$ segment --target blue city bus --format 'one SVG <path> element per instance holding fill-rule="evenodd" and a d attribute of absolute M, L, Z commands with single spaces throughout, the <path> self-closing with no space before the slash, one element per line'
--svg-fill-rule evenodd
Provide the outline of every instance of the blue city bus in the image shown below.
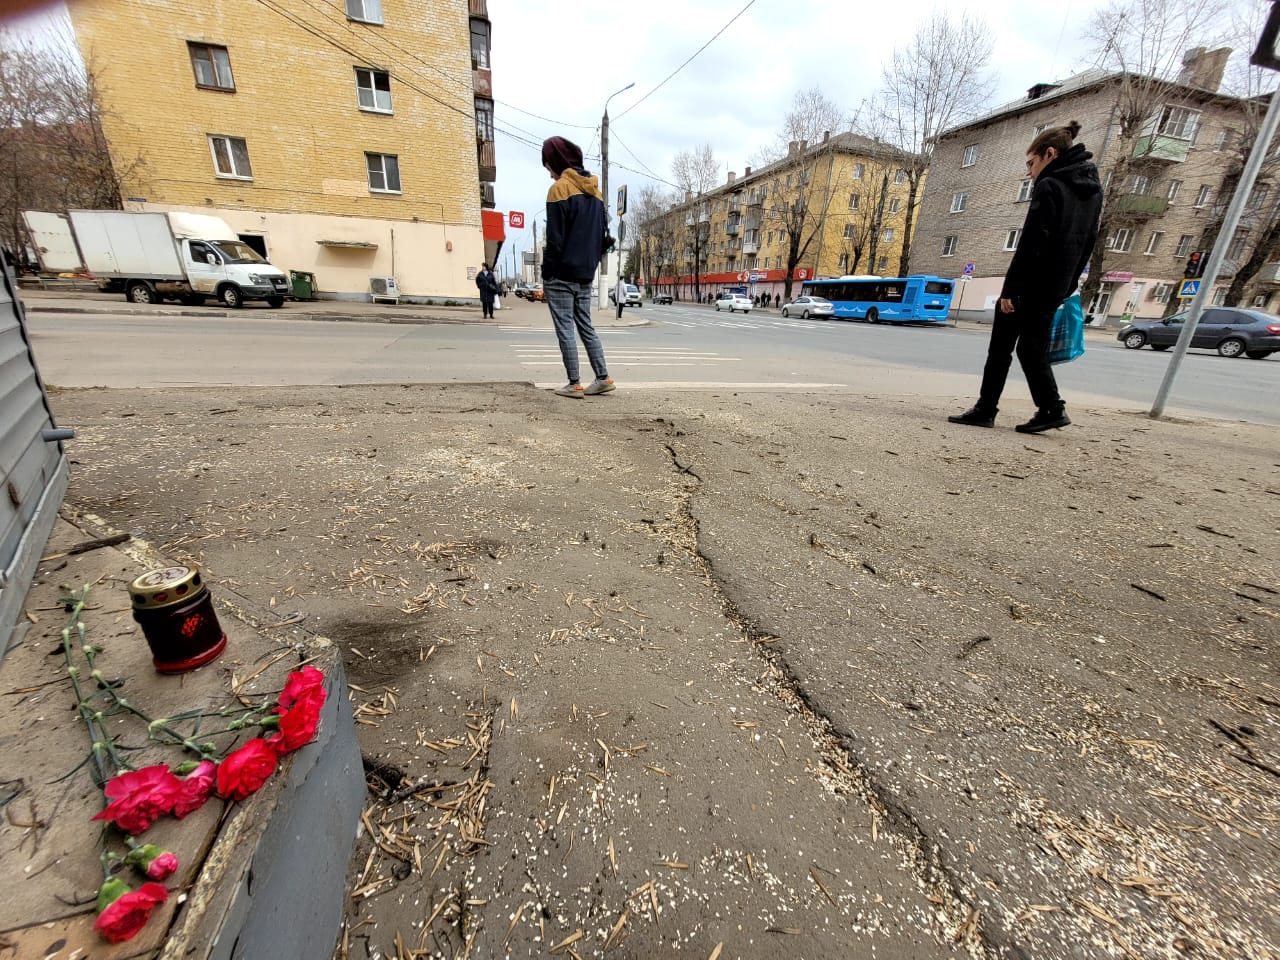
<path fill-rule="evenodd" d="M 917 275 L 904 278 L 848 277 L 803 282 L 803 294 L 823 297 L 834 304 L 834 317 L 872 322 L 922 322 L 947 323 L 955 284 L 954 280 L 930 276 Z"/>

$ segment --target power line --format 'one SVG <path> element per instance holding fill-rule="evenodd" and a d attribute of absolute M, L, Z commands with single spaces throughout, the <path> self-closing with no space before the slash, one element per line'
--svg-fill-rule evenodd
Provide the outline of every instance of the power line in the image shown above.
<path fill-rule="evenodd" d="M 642 103 L 688 65 L 722 34 L 756 2 L 756 0 L 748 0 L 750 1 L 714 35 L 677 68 L 647 93 L 621 113 L 615 119 L 620 119 Z"/>
<path fill-rule="evenodd" d="M 616 131 L 612 131 L 612 136 L 619 144 L 643 169 L 650 177 L 656 181 L 672 187 L 678 186 L 666 180 L 656 173 L 650 168 L 617 136 Z M 614 165 L 630 170 L 631 169 L 615 162 Z M 634 170 L 630 172 L 642 172 Z"/>

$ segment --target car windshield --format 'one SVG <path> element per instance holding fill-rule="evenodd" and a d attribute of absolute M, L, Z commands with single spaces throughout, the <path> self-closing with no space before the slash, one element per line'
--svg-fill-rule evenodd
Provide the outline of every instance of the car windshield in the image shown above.
<path fill-rule="evenodd" d="M 243 242 L 235 241 L 218 241 L 215 245 L 224 255 L 230 263 L 263 263 L 267 262 L 258 252 Z"/>
<path fill-rule="evenodd" d="M 626 291 L 629 293 L 638 293 L 638 286 L 628 284 L 626 287 Z"/>
<path fill-rule="evenodd" d="M 810 302 L 814 304 L 827 304 L 831 302 L 824 298 L 818 297 L 811 297 Z"/>

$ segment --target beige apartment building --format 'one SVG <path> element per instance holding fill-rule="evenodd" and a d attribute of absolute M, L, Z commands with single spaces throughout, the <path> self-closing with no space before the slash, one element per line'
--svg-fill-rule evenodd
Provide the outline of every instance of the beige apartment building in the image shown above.
<path fill-rule="evenodd" d="M 487 0 L 401 0 L 339 0 L 321 5 L 301 0 L 227 0 L 199 5 L 168 0 L 72 0 L 70 11 L 78 46 L 98 77 L 104 129 L 117 170 L 128 171 L 122 190 L 126 209 L 216 214 L 281 269 L 313 273 L 320 297 L 366 299 L 374 278 L 394 278 L 401 298 L 475 297 L 474 274 L 481 260 L 494 259 L 502 237 L 502 215 L 491 210 L 496 172 Z"/>
<path fill-rule="evenodd" d="M 904 240 L 908 183 L 900 162 L 904 154 L 889 145 L 852 133 L 825 135 L 819 143 L 792 142 L 785 157 L 760 169 L 728 172 L 726 182 L 702 194 L 686 198 L 636 239 L 643 249 L 640 259 L 655 289 L 686 299 L 731 287 L 746 287 L 751 296 L 783 297 L 789 271 L 794 297 L 805 280 L 851 274 L 896 274 Z M 798 260 L 791 264 L 792 236 L 798 236 Z"/>
<path fill-rule="evenodd" d="M 1188 51 L 1179 81 L 1161 84 L 1141 136 L 1125 144 L 1114 118 L 1119 98 L 1120 74 L 1094 69 L 1053 84 L 1037 84 L 1022 98 L 941 135 L 931 163 L 912 254 L 912 272 L 959 278 L 968 270 L 972 277 L 953 302 L 953 309 L 970 318 L 989 318 L 1019 239 L 1033 185 L 1025 173 L 1025 151 L 1039 131 L 1076 120 L 1082 127 L 1079 138 L 1093 154 L 1105 185 L 1110 189 L 1121 150 L 1127 150 L 1123 180 L 1111 196 L 1109 229 L 1098 240 L 1106 248 L 1098 292 L 1084 308 L 1096 326 L 1128 317 L 1159 318 L 1176 295 L 1189 255 L 1212 245 L 1232 181 L 1240 165 L 1240 140 L 1249 125 L 1243 100 L 1218 93 L 1229 49 Z M 1250 235 L 1257 236 L 1257 220 L 1274 206 L 1271 183 L 1260 182 L 1251 197 L 1249 211 L 1231 246 L 1223 280 L 1215 291 L 1215 302 L 1222 302 L 1231 274 L 1248 252 Z M 1274 283 L 1264 282 L 1256 303 L 1272 305 Z"/>

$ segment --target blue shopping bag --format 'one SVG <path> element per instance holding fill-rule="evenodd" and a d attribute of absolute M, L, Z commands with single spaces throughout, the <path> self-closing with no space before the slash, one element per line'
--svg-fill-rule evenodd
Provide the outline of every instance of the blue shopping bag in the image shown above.
<path fill-rule="evenodd" d="M 1057 364 L 1071 361 L 1084 354 L 1083 314 L 1080 296 L 1072 293 L 1060 306 L 1056 312 L 1052 324 L 1048 350 L 1048 363 Z"/>

